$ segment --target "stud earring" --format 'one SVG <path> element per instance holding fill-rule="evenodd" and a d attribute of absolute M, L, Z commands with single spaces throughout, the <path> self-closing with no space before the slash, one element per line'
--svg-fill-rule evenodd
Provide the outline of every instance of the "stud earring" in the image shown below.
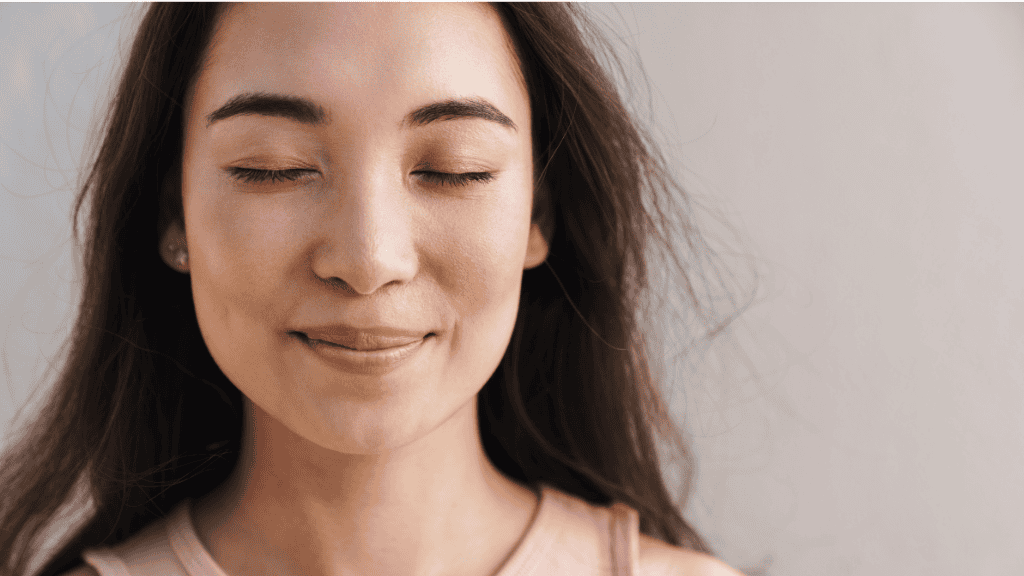
<path fill-rule="evenodd" d="M 173 261 L 171 267 L 183 273 L 188 272 L 188 255 L 187 248 L 180 248 L 178 243 L 172 242 L 167 245 L 167 251 L 171 253 Z"/>
<path fill-rule="evenodd" d="M 188 255 L 187 250 L 182 250 L 178 252 L 176 260 L 177 267 L 183 272 L 188 270 Z"/>

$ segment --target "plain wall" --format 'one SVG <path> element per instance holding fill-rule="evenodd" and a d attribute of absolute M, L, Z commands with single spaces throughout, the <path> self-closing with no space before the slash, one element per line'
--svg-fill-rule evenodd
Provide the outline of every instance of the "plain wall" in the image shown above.
<path fill-rule="evenodd" d="M 648 117 L 687 190 L 719 203 L 748 241 L 747 251 L 762 267 L 763 296 L 735 326 L 762 376 L 757 379 L 691 382 L 672 402 L 690 433 L 700 466 L 688 515 L 724 560 L 737 567 L 767 566 L 770 575 L 1024 575 L 1024 374 L 1022 370 L 1024 213 L 1024 10 L 1020 4 L 588 5 L 610 29 L 628 64 L 633 48 L 650 81 L 652 100 L 631 97 L 629 104 Z M 0 360 L 0 419 L 6 427 L 35 390 L 44 391 L 43 370 L 66 336 L 77 288 L 69 218 L 84 140 L 124 59 L 117 46 L 134 31 L 121 4 L 3 4 L 0 9 L 0 217 Z M 644 87 L 641 75 L 633 75 L 626 93 Z"/>

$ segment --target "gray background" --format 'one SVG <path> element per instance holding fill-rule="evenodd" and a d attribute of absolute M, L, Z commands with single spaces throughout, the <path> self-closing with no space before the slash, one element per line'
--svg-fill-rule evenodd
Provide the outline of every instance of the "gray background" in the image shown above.
<path fill-rule="evenodd" d="M 688 516 L 725 560 L 738 568 L 765 564 L 776 575 L 1024 574 L 1024 403 L 1022 275 L 1024 184 L 1024 9 L 1019 5 L 854 5 L 591 5 L 634 74 L 624 89 L 641 119 L 650 122 L 687 190 L 720 206 L 746 239 L 744 250 L 762 266 L 763 295 L 730 334 L 747 349 L 758 378 L 740 370 L 721 378 L 692 378 L 673 406 L 692 436 L 700 467 Z M 31 411 L 52 378 L 44 370 L 66 336 L 79 284 L 70 237 L 70 211 L 84 144 L 123 61 L 135 21 L 121 4 L 7 4 L 0 6 L 0 354 L 3 361 L 0 414 L 7 435 L 17 410 Z M 649 94 L 639 76 L 642 66 L 651 81 Z"/>

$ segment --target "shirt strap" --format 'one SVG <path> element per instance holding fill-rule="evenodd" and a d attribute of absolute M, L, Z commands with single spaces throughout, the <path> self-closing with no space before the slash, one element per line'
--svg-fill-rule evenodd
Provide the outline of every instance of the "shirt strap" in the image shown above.
<path fill-rule="evenodd" d="M 611 538 L 612 544 L 614 576 L 639 576 L 639 516 L 636 510 L 622 502 L 616 502 L 610 508 L 612 515 L 612 529 Z"/>
<path fill-rule="evenodd" d="M 83 552 L 82 557 L 84 561 L 98 572 L 100 576 L 131 576 L 123 561 L 107 548 L 96 548 L 87 550 Z"/>

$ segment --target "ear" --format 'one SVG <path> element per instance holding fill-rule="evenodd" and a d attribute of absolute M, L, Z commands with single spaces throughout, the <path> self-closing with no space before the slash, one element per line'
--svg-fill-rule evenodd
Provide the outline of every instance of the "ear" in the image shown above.
<path fill-rule="evenodd" d="M 547 257 L 549 249 L 548 243 L 543 236 L 540 226 L 536 223 L 531 224 L 526 255 L 524 262 L 524 269 L 531 269 L 536 267 L 543 263 Z"/>
<path fill-rule="evenodd" d="M 524 269 L 530 269 L 540 265 L 547 257 L 553 232 L 554 224 L 553 204 L 548 186 L 542 181 L 535 190 L 533 205 L 532 221 L 530 230 L 526 256 L 524 263 Z"/>
<path fill-rule="evenodd" d="M 182 210 L 180 190 L 178 179 L 175 174 L 176 170 L 172 169 L 170 174 L 166 177 L 161 187 L 159 202 L 159 211 L 157 224 L 158 232 L 158 251 L 163 262 L 176 271 L 184 273 L 188 271 L 187 260 L 183 263 L 180 258 L 183 252 L 187 253 L 187 247 Z"/>

